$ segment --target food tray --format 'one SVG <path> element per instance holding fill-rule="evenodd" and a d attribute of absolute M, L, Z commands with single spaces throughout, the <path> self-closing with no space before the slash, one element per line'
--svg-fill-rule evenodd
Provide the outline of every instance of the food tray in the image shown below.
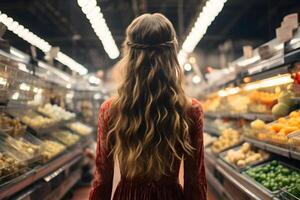
<path fill-rule="evenodd" d="M 225 158 L 227 154 L 230 150 L 237 150 L 241 148 L 241 145 L 236 147 L 235 148 L 229 149 L 219 154 L 219 156 L 223 161 L 234 169 L 239 172 L 241 172 L 249 168 L 249 167 L 253 167 L 262 164 L 260 163 L 264 163 L 270 160 L 271 156 L 272 155 L 267 156 L 269 157 L 265 159 L 260 161 L 254 162 L 249 164 L 244 167 L 240 167 L 229 162 L 225 159 Z M 256 149 L 254 150 L 258 150 L 260 148 L 256 148 L 252 146 L 251 145 L 251 150 Z"/>
<path fill-rule="evenodd" d="M 49 136 L 42 136 L 44 137 L 40 138 L 42 142 L 42 152 L 41 152 L 43 160 L 41 161 L 44 163 L 51 162 L 49 161 L 53 160 L 65 152 L 67 148 L 66 147 L 65 145 L 59 142 L 53 138 Z M 57 148 L 49 148 L 49 143 L 55 143 L 64 149 L 61 149 L 57 150 Z"/>
<path fill-rule="evenodd" d="M 53 138 L 65 145 L 69 147 L 74 145 L 80 141 L 80 136 L 77 136 L 79 135 L 73 133 L 68 130 L 58 129 L 60 130 L 52 131 L 50 134 Z M 72 140 L 74 141 L 71 141 Z"/>
<path fill-rule="evenodd" d="M 74 132 L 81 136 L 86 136 L 90 135 L 93 131 L 93 128 L 81 122 L 77 121 L 73 122 L 66 124 L 66 128 L 67 128 L 73 132 Z M 78 126 L 83 126 L 84 130 L 86 127 L 86 129 L 90 129 L 89 131 L 85 131 L 85 133 L 82 133 L 84 132 L 78 130 Z M 73 128 L 72 125 L 72 124 L 74 124 Z M 76 126 L 77 123 L 77 128 Z"/>
<path fill-rule="evenodd" d="M 13 137 L 22 135 L 25 133 L 26 129 L 26 125 L 23 125 L 19 119 L 15 118 L 15 119 L 12 117 L 4 113 L 1 113 L 0 116 L 0 132 L 7 134 Z M 6 125 L 8 127 L 3 127 Z"/>
<path fill-rule="evenodd" d="M 279 195 L 281 191 L 280 189 L 275 191 L 272 191 L 267 188 L 257 181 L 251 177 L 246 173 L 246 171 L 245 169 L 242 173 L 243 175 L 247 177 L 247 180 L 248 178 L 250 182 L 266 191 L 270 194 L 274 195 L 272 196 L 277 196 Z M 300 170 L 293 166 L 287 164 L 280 161 L 278 161 L 278 164 L 280 164 L 290 169 L 294 170 L 298 172 L 300 172 Z M 254 168 L 259 167 L 261 167 L 266 165 L 272 162 L 270 161 L 268 162 L 267 162 L 254 166 Z"/>
<path fill-rule="evenodd" d="M 25 172 L 28 170 L 27 166 L 25 162 L 19 159 L 18 155 L 13 153 L 10 148 L 8 148 L 6 144 L 1 141 L 0 142 L 0 150 L 1 158 L 0 160 L 2 160 L 2 158 L 10 159 L 11 164 L 10 162 L 8 165 L 4 163 L 0 165 L 0 185 L 7 181 L 12 179 Z M 12 165 L 14 162 L 14 168 Z"/>
<path fill-rule="evenodd" d="M 265 133 L 265 140 L 263 140 L 262 138 L 258 138 L 271 144 L 274 144 L 280 146 L 284 148 L 290 148 L 290 135 L 293 135 L 297 133 L 300 133 L 300 129 L 292 129 L 291 132 L 286 132 L 289 134 L 285 135 L 279 135 L 278 133 L 274 133 L 268 130 Z M 296 111 L 291 112 L 288 116 L 282 117 L 266 125 L 267 128 L 269 128 L 276 123 L 280 124 L 283 123 L 279 121 L 282 119 L 284 119 L 286 120 L 291 118 L 291 113 L 293 116 L 293 112 L 298 113 L 296 112 L 300 112 L 300 110 L 296 110 Z M 295 125 L 293 125 L 288 128 L 294 127 L 292 128 L 297 128 L 297 126 Z M 263 136 L 263 133 L 260 135 Z M 294 116 L 294 118 L 296 117 L 298 116 Z M 286 129 L 285 131 L 287 131 Z"/>
<path fill-rule="evenodd" d="M 40 141 L 29 133 L 28 133 L 23 136 L 17 138 L 13 138 L 7 135 L 0 135 L 1 140 L 6 143 L 6 146 L 10 148 L 10 151 L 14 151 L 15 153 L 16 154 L 20 155 L 23 160 L 27 162 L 28 165 L 32 165 L 38 162 L 42 159 L 41 154 L 41 141 Z"/>
<path fill-rule="evenodd" d="M 291 150 L 295 151 L 300 152 L 300 131 L 296 131 L 298 132 L 291 134 L 287 137 L 289 137 L 290 146 Z"/>
<path fill-rule="evenodd" d="M 240 146 L 244 141 L 241 139 L 239 139 L 241 140 L 237 143 L 233 145 L 222 150 L 218 152 L 213 151 L 212 147 L 211 150 L 211 152 L 216 155 L 222 154 L 221 153 L 236 147 Z"/>

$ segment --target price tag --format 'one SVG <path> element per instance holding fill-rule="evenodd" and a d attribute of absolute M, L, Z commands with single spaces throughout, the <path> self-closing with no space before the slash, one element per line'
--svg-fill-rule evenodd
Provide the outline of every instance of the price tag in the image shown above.
<path fill-rule="evenodd" d="M 48 182 L 61 173 L 64 169 L 63 168 L 59 168 L 59 169 L 55 171 L 49 175 L 45 177 L 44 178 L 45 181 Z"/>

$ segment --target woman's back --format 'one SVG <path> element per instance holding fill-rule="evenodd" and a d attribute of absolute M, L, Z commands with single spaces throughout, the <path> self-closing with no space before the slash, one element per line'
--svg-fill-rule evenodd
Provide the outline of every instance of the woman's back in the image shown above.
<path fill-rule="evenodd" d="M 189 101 L 185 95 L 181 85 L 183 73 L 177 59 L 177 45 L 176 34 L 172 25 L 165 17 L 159 14 L 145 14 L 134 20 L 127 29 L 124 55 L 121 62 L 124 68 L 124 80 L 118 91 L 118 95 L 102 105 L 99 114 L 98 141 L 95 179 L 91 193 L 90 199 L 109 200 L 111 196 L 114 162 L 118 160 L 121 174 L 121 180 L 113 197 L 116 200 L 147 199 L 151 200 L 168 199 L 189 200 L 206 198 L 206 187 L 205 172 L 203 162 L 203 146 L 202 135 L 203 119 L 201 105 L 195 100 Z M 184 188 L 182 189 L 178 182 L 178 174 L 182 159 L 184 163 Z"/>

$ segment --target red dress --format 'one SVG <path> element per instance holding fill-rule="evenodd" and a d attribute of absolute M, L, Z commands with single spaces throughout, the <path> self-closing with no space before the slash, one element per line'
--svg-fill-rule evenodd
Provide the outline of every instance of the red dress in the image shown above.
<path fill-rule="evenodd" d="M 191 128 L 190 136 L 192 146 L 197 149 L 194 152 L 193 156 L 187 156 L 184 161 L 184 184 L 183 188 L 179 184 L 178 179 L 180 164 L 180 160 L 176 163 L 173 171 L 168 176 L 164 176 L 158 181 L 149 181 L 145 180 L 141 181 L 135 180 L 127 180 L 122 176 L 113 197 L 113 200 L 206 200 L 206 194 L 207 186 L 205 174 L 204 161 L 203 138 L 203 113 L 200 104 L 197 100 L 193 99 L 192 102 L 192 106 L 188 112 L 189 115 L 194 122 Z M 107 125 L 108 119 L 108 111 L 110 107 L 111 101 L 110 99 L 102 104 L 99 114 L 97 150 L 96 163 L 96 171 L 90 194 L 89 200 L 111 200 L 113 180 L 114 162 L 112 156 L 108 156 L 109 150 L 102 145 L 103 137 L 104 139 L 107 134 L 103 131 Z"/>

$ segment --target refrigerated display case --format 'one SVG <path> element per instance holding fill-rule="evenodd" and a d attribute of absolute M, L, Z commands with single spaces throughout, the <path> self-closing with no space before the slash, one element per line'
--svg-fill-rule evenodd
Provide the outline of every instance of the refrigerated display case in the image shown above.
<path fill-rule="evenodd" d="M 205 132 L 218 137 L 212 144 L 205 147 L 205 161 L 208 181 L 220 196 L 227 199 L 267 199 L 299 199 L 300 182 L 298 180 L 300 166 L 299 162 L 300 158 L 299 148 L 300 142 L 299 107 L 300 109 L 299 92 L 300 84 L 298 80 L 299 74 L 300 53 L 299 46 L 290 45 L 291 41 L 281 45 L 275 39 L 261 46 L 268 45 L 271 49 L 275 49 L 274 55 L 264 60 L 259 56 L 257 48 L 254 52 L 253 59 L 240 58 L 229 65 L 234 66 L 239 70 L 234 70 L 236 78 L 228 83 L 207 90 L 201 95 L 206 123 L 204 127 Z M 236 146 L 232 137 L 238 134 L 234 132 L 239 132 L 241 136 L 241 141 L 246 142 L 241 146 Z M 221 131 L 225 124 L 234 133 L 225 138 Z M 299 27 L 293 39 L 294 44 L 299 43 Z M 244 152 L 252 152 L 251 155 Z"/>
<path fill-rule="evenodd" d="M 76 93 L 76 87 L 66 88 L 67 83 L 58 74 L 68 76 L 50 65 L 43 63 L 39 66 L 35 66 L 25 61 L 18 59 L 6 52 L 0 50 L 0 199 L 10 199 L 27 198 L 32 200 L 36 199 L 40 199 L 39 192 L 43 190 L 46 199 L 53 199 L 59 196 L 61 197 L 69 191 L 80 179 L 83 172 L 82 169 L 86 158 L 84 152 L 86 148 L 95 142 L 95 138 L 94 129 L 82 122 L 81 114 L 75 109 L 71 110 L 72 106 L 66 99 L 69 93 Z M 60 102 L 53 102 L 53 96 L 65 97 L 60 99 Z M 69 128 L 68 124 L 76 123 Z M 70 130 L 74 128 L 74 133 Z M 52 103 L 60 103 L 55 105 Z"/>

